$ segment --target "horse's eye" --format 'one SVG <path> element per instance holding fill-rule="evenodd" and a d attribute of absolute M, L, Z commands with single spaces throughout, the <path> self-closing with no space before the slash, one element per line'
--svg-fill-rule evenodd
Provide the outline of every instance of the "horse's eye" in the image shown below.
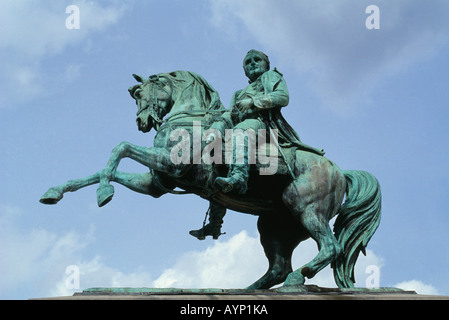
<path fill-rule="evenodd" d="M 142 96 L 142 90 L 140 89 L 136 90 L 134 93 L 134 97 L 137 98 L 141 98 Z"/>

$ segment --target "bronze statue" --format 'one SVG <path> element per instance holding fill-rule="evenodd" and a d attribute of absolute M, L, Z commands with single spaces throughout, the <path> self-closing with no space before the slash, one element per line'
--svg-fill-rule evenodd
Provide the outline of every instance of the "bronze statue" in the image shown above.
<path fill-rule="evenodd" d="M 223 114 L 222 118 L 211 126 L 218 129 L 224 137 L 224 129 L 230 127 L 243 131 L 252 130 L 256 132 L 260 130 L 276 130 L 279 140 L 276 138 L 276 146 L 279 150 L 286 165 L 290 166 L 292 149 L 299 148 L 324 155 L 324 151 L 313 148 L 302 143 L 297 133 L 287 122 L 281 114 L 281 108 L 287 106 L 289 102 L 289 95 L 286 83 L 278 69 L 270 70 L 270 62 L 268 56 L 260 51 L 250 49 L 243 61 L 243 69 L 249 80 L 249 85 L 242 90 L 236 91 L 232 97 L 229 110 Z M 236 192 L 240 194 L 246 194 L 250 167 L 248 156 L 248 150 L 243 139 L 240 139 L 232 149 L 243 150 L 243 161 L 239 164 L 235 162 L 231 163 L 227 177 L 219 177 L 215 179 L 215 186 L 223 192 Z M 209 223 L 198 230 L 193 230 L 189 233 L 201 240 L 209 234 L 216 238 L 221 234 L 221 225 L 225 211 L 216 205 L 209 209 Z M 294 180 L 295 178 L 293 172 L 289 172 Z M 233 159 L 237 158 L 233 154 Z"/>
<path fill-rule="evenodd" d="M 138 106 L 137 125 L 140 131 L 147 132 L 154 128 L 157 132 L 153 147 L 142 147 L 123 142 L 113 149 L 109 162 L 104 169 L 87 178 L 69 181 L 62 185 L 50 188 L 39 200 L 45 204 L 54 204 L 61 200 L 64 193 L 98 183 L 97 196 L 98 206 L 104 206 L 113 198 L 114 189 L 110 182 L 117 182 L 134 191 L 157 198 L 167 193 L 192 193 L 210 201 L 210 230 L 201 229 L 194 235 L 203 238 L 208 235 L 218 238 L 223 217 L 227 209 L 258 216 L 258 228 L 262 245 L 269 262 L 268 272 L 247 288 L 252 289 L 265 289 L 284 282 L 285 287 L 302 287 L 306 277 L 311 278 L 330 263 L 333 267 L 335 280 L 339 287 L 354 287 L 353 269 L 359 254 L 364 249 L 380 223 L 381 197 L 379 183 L 372 174 L 362 171 L 344 171 L 324 156 L 322 151 L 303 144 L 296 133 L 281 115 L 280 109 L 288 104 L 288 92 L 281 73 L 275 69 L 270 72 L 268 58 L 262 52 L 250 51 L 244 61 L 244 67 L 251 84 L 234 95 L 229 111 L 224 108 L 217 92 L 204 78 L 192 72 L 184 71 L 162 73 L 145 78 L 133 75 L 140 83 L 128 89 Z M 311 237 L 318 243 L 319 252 L 313 260 L 296 270 L 291 266 L 291 255 L 298 244 Z M 247 135 L 247 144 L 257 142 L 256 148 L 245 151 L 240 168 L 234 162 L 236 148 L 241 146 L 223 143 L 236 140 L 232 134 L 236 128 L 257 131 L 257 141 Z M 118 163 L 126 156 L 149 168 L 149 172 L 136 174 L 117 171 Z M 333 233 L 328 222 L 337 215 Z"/>
<path fill-rule="evenodd" d="M 250 83 L 245 89 L 235 92 L 232 98 L 230 106 L 230 120 L 233 124 L 235 129 L 241 129 L 245 131 L 249 129 L 256 131 L 263 129 L 275 129 L 282 134 L 280 144 L 282 147 L 303 146 L 295 130 L 287 123 L 280 113 L 280 109 L 288 105 L 289 99 L 289 93 L 283 75 L 276 68 L 270 72 L 270 63 L 268 57 L 262 52 L 254 50 L 250 50 L 245 57 L 243 66 Z M 217 178 L 215 182 L 221 187 L 223 192 L 229 192 L 234 188 L 239 193 L 245 194 L 247 188 L 247 184 L 249 167 L 246 154 L 245 161 L 246 163 L 242 165 L 232 165 L 228 177 L 224 178 Z M 324 154 L 324 152 L 316 150 L 320 155 Z"/>

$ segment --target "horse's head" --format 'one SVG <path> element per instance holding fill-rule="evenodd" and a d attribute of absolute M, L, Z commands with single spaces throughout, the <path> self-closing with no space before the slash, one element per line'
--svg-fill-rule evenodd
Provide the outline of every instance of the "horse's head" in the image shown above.
<path fill-rule="evenodd" d="M 141 83 L 133 86 L 128 89 L 129 93 L 136 101 L 138 108 L 136 122 L 139 130 L 143 132 L 149 132 L 154 127 L 157 131 L 162 123 L 162 118 L 171 110 L 169 110 L 172 104 L 172 88 L 168 79 L 158 75 L 153 75 L 146 79 L 133 73 L 134 78 Z"/>

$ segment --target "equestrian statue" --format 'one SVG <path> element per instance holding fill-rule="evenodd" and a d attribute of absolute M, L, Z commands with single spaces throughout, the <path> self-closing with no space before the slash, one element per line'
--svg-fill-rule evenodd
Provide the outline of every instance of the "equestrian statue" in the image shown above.
<path fill-rule="evenodd" d="M 113 199 L 114 187 L 110 182 L 116 182 L 134 191 L 157 198 L 165 194 L 195 194 L 209 202 L 208 217 L 201 228 L 189 231 L 191 235 L 201 240 L 210 235 L 214 240 L 219 238 L 225 214 L 229 210 L 257 216 L 261 243 L 269 263 L 267 272 L 246 289 L 267 289 L 282 283 L 285 288 L 304 288 L 305 278 L 311 278 L 328 265 L 332 267 L 336 284 L 341 288 L 354 288 L 354 268 L 360 252 L 365 253 L 365 248 L 379 225 L 381 214 L 381 191 L 377 179 L 368 172 L 356 170 L 342 170 L 324 155 L 324 151 L 305 144 L 282 115 L 281 110 L 289 104 L 289 94 L 282 73 L 275 68 L 271 70 L 268 55 L 256 50 L 249 50 L 243 61 L 243 68 L 250 83 L 247 87 L 234 93 L 228 110 L 222 105 L 218 92 L 201 76 L 191 71 L 177 71 L 152 75 L 147 78 L 134 74 L 137 84 L 128 89 L 137 106 L 137 128 L 145 133 L 153 129 L 157 131 L 152 147 L 137 146 L 123 141 L 115 147 L 105 168 L 85 178 L 68 181 L 64 184 L 50 188 L 39 200 L 45 204 L 56 204 L 66 192 L 72 192 L 93 184 L 98 184 L 97 201 L 100 208 Z M 310 262 L 295 270 L 291 264 L 292 253 L 299 243 L 310 237 L 318 244 L 318 253 Z M 147 167 L 149 171 L 142 173 L 129 173 L 116 170 L 122 158 L 129 158 Z M 336 216 L 332 231 L 329 221 Z"/>

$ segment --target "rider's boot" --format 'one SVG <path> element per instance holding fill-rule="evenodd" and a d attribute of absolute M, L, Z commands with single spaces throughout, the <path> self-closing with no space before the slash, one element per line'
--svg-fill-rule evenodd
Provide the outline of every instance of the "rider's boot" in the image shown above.
<path fill-rule="evenodd" d="M 245 194 L 247 191 L 247 183 L 249 176 L 249 164 L 235 164 L 232 165 L 226 178 L 222 177 L 219 177 L 215 179 L 214 185 L 223 192 L 226 193 L 233 191 L 239 194 Z"/>
<path fill-rule="evenodd" d="M 223 218 L 226 213 L 226 208 L 220 205 L 211 203 L 209 214 L 209 223 L 205 225 L 199 230 L 191 230 L 189 233 L 200 240 L 204 240 L 206 236 L 212 236 L 216 241 L 220 235 L 225 234 L 221 232 L 221 228 L 223 223 Z"/>

